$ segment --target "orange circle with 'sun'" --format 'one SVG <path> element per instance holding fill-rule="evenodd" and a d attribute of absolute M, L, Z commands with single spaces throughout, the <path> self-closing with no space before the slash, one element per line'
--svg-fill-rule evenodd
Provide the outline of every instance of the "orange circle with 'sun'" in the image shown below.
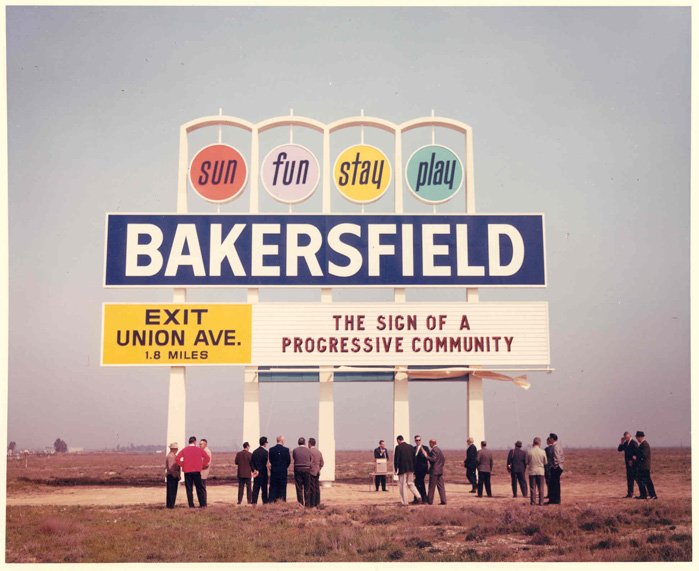
<path fill-rule="evenodd" d="M 247 181 L 248 171 L 245 160 L 241 153 L 233 147 L 223 144 L 215 144 L 203 148 L 195 156 L 190 164 L 189 175 L 190 182 L 196 193 L 206 200 L 213 203 L 226 203 L 241 195 Z"/>

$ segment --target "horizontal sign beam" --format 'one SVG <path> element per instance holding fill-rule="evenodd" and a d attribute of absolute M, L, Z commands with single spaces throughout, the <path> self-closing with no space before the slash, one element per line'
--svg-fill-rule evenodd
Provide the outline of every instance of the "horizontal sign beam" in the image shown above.
<path fill-rule="evenodd" d="M 338 365 L 371 366 L 427 366 L 472 365 L 487 366 L 548 365 L 550 360 L 547 302 L 484 302 L 478 303 L 329 303 L 189 304 L 104 304 L 102 365 L 247 365 L 280 367 Z"/>
<path fill-rule="evenodd" d="M 107 218 L 105 266 L 105 287 L 413 287 L 430 286 L 544 287 L 546 283 L 543 214 L 456 215 L 237 215 L 109 214 Z"/>

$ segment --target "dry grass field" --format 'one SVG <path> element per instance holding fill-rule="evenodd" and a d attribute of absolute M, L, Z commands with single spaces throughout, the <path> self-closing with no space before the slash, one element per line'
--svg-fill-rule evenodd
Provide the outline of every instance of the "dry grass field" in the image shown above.
<path fill-rule="evenodd" d="M 320 510 L 305 510 L 296 503 L 293 483 L 288 488 L 286 504 L 238 506 L 233 453 L 215 453 L 209 488 L 209 508 L 188 510 L 184 490 L 181 486 L 175 510 L 164 510 L 163 454 L 93 453 L 30 457 L 25 468 L 24 461 L 8 460 L 7 486 L 6 563 L 90 562 L 359 561 L 367 562 L 518 561 L 526 562 L 691 561 L 692 546 L 690 449 L 657 449 L 653 450 L 653 479 L 660 499 L 652 502 L 621 498 L 626 492 L 623 459 L 615 450 L 567 450 L 560 506 L 530 506 L 527 499 L 512 497 L 509 475 L 505 469 L 506 451 L 494 451 L 493 498 L 477 498 L 466 482 L 462 451 L 448 452 L 445 473 L 448 505 L 401 507 L 395 485 L 387 493 L 370 491 L 371 452 L 338 452 L 336 481 L 331 488 L 323 488 Z M 186 538 L 187 542 L 173 542 L 174 538 Z"/>

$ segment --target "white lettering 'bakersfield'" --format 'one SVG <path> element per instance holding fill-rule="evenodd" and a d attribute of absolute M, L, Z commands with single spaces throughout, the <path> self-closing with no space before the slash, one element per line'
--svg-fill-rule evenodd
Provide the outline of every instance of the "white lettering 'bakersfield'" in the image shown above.
<path fill-rule="evenodd" d="M 349 260 L 346 266 L 328 262 L 327 275 L 349 278 L 359 273 L 366 256 L 369 277 L 381 276 L 381 258 L 396 256 L 395 245 L 382 243 L 381 237 L 400 233 L 402 276 L 414 276 L 415 249 L 420 249 L 422 256 L 422 275 L 448 277 L 452 275 L 450 266 L 437 264 L 437 257 L 448 259 L 456 253 L 456 276 L 486 276 L 485 267 L 468 265 L 468 224 L 454 224 L 455 239 L 455 252 L 451 251 L 452 245 L 435 243 L 435 236 L 452 234 L 452 224 L 423 224 L 420 243 L 416 244 L 413 224 L 367 224 L 367 248 L 361 250 L 342 239 L 350 235 L 361 238 L 361 226 L 350 223 L 340 223 L 330 229 L 327 236 L 327 247 Z M 165 276 L 176 276 L 180 268 L 189 266 L 196 277 L 206 277 L 207 273 L 196 225 L 185 223 L 177 224 L 172 244 L 166 258 L 161 251 L 163 232 L 156 224 L 127 224 L 125 267 L 125 276 L 152 276 L 160 272 L 167 259 Z M 515 275 L 523 265 L 525 253 L 524 241 L 521 234 L 514 226 L 507 224 L 488 224 L 488 275 L 501 277 Z M 319 229 L 311 224 L 287 224 L 283 238 L 285 246 L 286 276 L 298 276 L 299 260 L 303 260 L 311 276 L 318 277 L 325 275 L 317 256 L 323 245 L 323 237 Z M 236 243 L 248 224 L 240 223 L 233 226 L 226 236 L 222 236 L 222 224 L 210 225 L 208 276 L 221 276 L 222 263 L 227 262 L 234 276 L 247 276 Z M 281 224 L 251 223 L 251 250 L 242 254 L 250 263 L 250 276 L 281 276 L 281 266 L 265 264 L 265 258 L 279 255 L 279 244 L 265 243 L 265 236 L 281 235 Z M 507 237 L 512 247 L 512 257 L 508 264 L 502 266 L 500 244 L 501 236 Z"/>

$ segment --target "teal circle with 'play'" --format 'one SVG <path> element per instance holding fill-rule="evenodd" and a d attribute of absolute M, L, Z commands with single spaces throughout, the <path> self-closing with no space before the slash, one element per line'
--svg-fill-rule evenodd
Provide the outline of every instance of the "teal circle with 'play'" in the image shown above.
<path fill-rule="evenodd" d="M 460 188 L 463 178 L 463 168 L 460 160 L 456 154 L 448 148 L 440 145 L 427 145 L 415 151 L 410 158 L 406 167 L 406 181 L 412 193 L 421 201 L 432 204 L 445 202 L 452 198 Z"/>

